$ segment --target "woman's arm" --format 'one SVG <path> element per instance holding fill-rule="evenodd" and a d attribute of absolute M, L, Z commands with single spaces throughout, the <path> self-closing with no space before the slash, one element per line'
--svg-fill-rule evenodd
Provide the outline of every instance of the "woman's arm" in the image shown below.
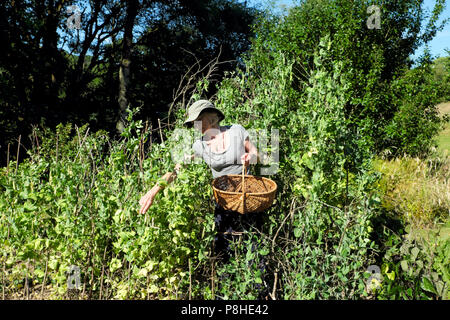
<path fill-rule="evenodd" d="M 254 162 L 250 160 L 254 159 L 257 160 L 258 156 L 258 151 L 256 147 L 255 147 L 253 143 L 252 144 L 248 138 L 244 143 L 245 151 L 246 153 L 241 157 L 241 161 L 246 167 L 251 163 L 256 163 L 257 161 Z"/>
<path fill-rule="evenodd" d="M 140 199 L 139 203 L 141 207 L 139 211 L 140 214 L 144 214 L 149 208 L 153 203 L 153 201 L 156 195 L 159 191 L 163 189 L 163 186 L 159 185 L 160 184 L 156 184 Z M 173 172 L 168 172 L 162 177 L 168 184 L 174 181 L 177 176 L 177 172 L 181 169 L 182 164 L 176 164 L 175 169 Z M 191 161 L 194 157 L 194 155 L 191 155 Z"/>

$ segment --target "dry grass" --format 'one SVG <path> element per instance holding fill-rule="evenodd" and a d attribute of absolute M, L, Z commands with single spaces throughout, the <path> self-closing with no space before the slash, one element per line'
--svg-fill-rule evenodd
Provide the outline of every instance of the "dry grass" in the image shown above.
<path fill-rule="evenodd" d="M 439 103 L 441 104 L 437 105 L 438 111 L 439 109 L 440 114 L 444 115 L 445 114 L 450 114 L 450 102 L 445 102 L 443 103 Z"/>
<path fill-rule="evenodd" d="M 439 134 L 438 139 L 438 148 L 443 154 L 447 156 L 450 155 L 450 124 L 447 124 L 443 131 Z M 438 110 L 441 115 L 446 115 L 444 114 L 450 115 L 450 102 L 447 102 L 437 105 Z"/>
<path fill-rule="evenodd" d="M 444 222 L 448 220 L 450 215 L 450 157 L 437 158 L 432 160 L 423 160 L 416 158 L 411 158 L 405 157 L 392 160 L 377 160 L 375 163 L 375 168 L 384 175 L 379 183 L 379 187 L 384 194 L 382 203 L 385 208 L 396 211 L 409 223 L 413 226 L 420 227 L 432 227 L 438 222 Z"/>
<path fill-rule="evenodd" d="M 42 288 L 42 284 L 38 284 L 38 285 L 30 287 L 28 291 L 26 291 L 22 288 L 6 295 L 5 294 L 4 300 L 88 300 L 89 298 L 87 294 L 83 294 L 81 291 L 74 289 L 68 289 L 65 295 L 62 297 L 56 293 L 52 285 L 48 285 Z"/>

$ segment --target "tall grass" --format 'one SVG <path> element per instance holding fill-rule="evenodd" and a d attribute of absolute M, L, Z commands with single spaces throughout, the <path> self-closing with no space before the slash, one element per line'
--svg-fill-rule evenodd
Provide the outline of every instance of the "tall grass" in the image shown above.
<path fill-rule="evenodd" d="M 446 221 L 450 215 L 450 157 L 437 157 L 424 160 L 417 158 L 411 158 L 405 157 L 388 160 L 376 159 L 374 168 L 383 174 L 378 186 L 382 192 L 383 196 L 382 205 L 389 210 L 395 210 L 406 222 L 418 227 L 430 227 L 437 223 Z"/>

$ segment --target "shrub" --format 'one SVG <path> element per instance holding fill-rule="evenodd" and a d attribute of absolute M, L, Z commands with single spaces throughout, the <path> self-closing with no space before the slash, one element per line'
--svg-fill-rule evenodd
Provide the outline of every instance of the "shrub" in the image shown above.
<path fill-rule="evenodd" d="M 280 186 L 276 203 L 267 214 L 267 219 L 261 239 L 263 252 L 267 252 L 268 268 L 278 275 L 278 281 L 272 285 L 278 297 L 286 299 L 341 298 L 359 298 L 364 296 L 364 270 L 371 264 L 373 244 L 370 239 L 372 207 L 377 203 L 375 198 L 365 195 L 375 177 L 367 171 L 370 160 L 369 144 L 351 125 L 345 116 L 347 75 L 339 62 L 328 72 L 331 63 L 330 52 L 333 43 L 325 36 L 318 49 L 314 60 L 316 69 L 307 85 L 306 95 L 302 96 L 294 88 L 296 81 L 293 72 L 294 62 L 281 53 L 269 50 L 261 43 L 257 43 L 255 50 L 246 61 L 247 71 L 224 80 L 218 92 L 217 104 L 225 113 L 234 115 L 230 121 L 244 123 L 251 129 L 280 128 L 280 169 L 274 178 Z M 241 282 L 234 284 L 235 289 L 245 279 L 258 272 L 257 268 L 245 271 L 240 264 L 247 260 L 244 254 L 235 259 L 239 263 L 226 266 L 217 272 L 230 274 Z M 247 298 L 257 294 L 249 287 L 242 290 L 232 290 L 232 297 Z M 268 56 L 273 68 L 260 68 L 263 61 L 259 58 Z M 238 248 L 237 252 L 247 252 Z"/>
<path fill-rule="evenodd" d="M 1 285 L 7 297 L 23 289 L 24 296 L 41 294 L 35 287 L 40 284 L 49 290 L 52 298 L 65 298 L 68 291 L 67 273 L 71 265 L 79 266 L 81 273 L 81 298 L 110 298 L 129 299 L 183 297 L 188 293 L 182 288 L 188 285 L 190 276 L 188 265 L 197 266 L 208 259 L 213 219 L 208 215 L 211 192 L 205 178 L 206 170 L 197 166 L 178 175 L 179 183 L 169 186 L 144 218 L 138 215 L 139 199 L 154 182 L 172 165 L 170 155 L 170 138 L 165 145 L 152 144 L 145 160 L 141 148 L 149 134 L 143 130 L 142 121 L 133 121 L 130 114 L 130 122 L 120 141 L 112 141 L 101 133 L 89 133 L 85 127 L 72 136 L 70 124 L 61 127 L 53 137 L 48 131 L 44 136 L 37 135 L 39 140 L 45 138 L 38 155 L 36 148 L 31 153 L 31 157 L 22 163 L 16 172 L 13 168 L 2 168 L 0 206 L 1 265 L 6 271 Z"/>
<path fill-rule="evenodd" d="M 374 168 L 381 173 L 381 178 L 377 181 L 376 188 L 380 190 L 381 207 L 374 220 L 374 236 L 379 248 L 378 263 L 381 267 L 381 271 L 383 278 L 381 285 L 375 292 L 375 296 L 380 299 L 448 299 L 450 284 L 449 280 L 450 266 L 448 259 L 450 253 L 448 228 L 450 201 L 448 182 L 448 159 L 433 158 L 426 160 L 408 157 L 404 157 L 393 160 L 385 160 L 377 159 L 374 163 Z"/>
<path fill-rule="evenodd" d="M 415 235 L 411 228 L 408 228 L 409 234 L 402 237 L 391 233 L 389 237 L 391 243 L 383 257 L 381 270 L 382 278 L 381 286 L 375 291 L 378 299 L 426 300 L 437 299 L 450 299 L 450 264 L 448 260 L 450 253 L 450 242 L 448 236 L 441 236 L 439 231 L 427 231 L 429 236 L 419 236 Z"/>
<path fill-rule="evenodd" d="M 394 153 L 401 155 L 406 152 L 412 155 L 426 154 L 433 143 L 432 139 L 439 127 L 439 120 L 436 116 L 435 104 L 444 96 L 446 82 L 437 85 L 430 68 L 429 57 L 423 57 L 419 63 L 420 67 L 408 72 L 414 62 L 409 58 L 418 47 L 430 41 L 438 30 L 442 29 L 446 22 L 440 24 L 436 23 L 444 8 L 441 0 L 436 3 L 428 21 L 423 6 L 423 1 L 384 2 L 386 1 L 307 0 L 292 8 L 285 17 L 279 19 L 263 20 L 258 31 L 258 41 L 266 40 L 266 47 L 283 52 L 286 56 L 294 61 L 293 70 L 296 82 L 293 88 L 303 93 L 316 66 L 314 62 L 316 50 L 322 37 L 329 35 L 334 44 L 328 49 L 334 63 L 341 62 L 345 71 L 348 75 L 347 82 L 345 114 L 366 138 L 371 142 L 373 151 L 380 152 L 388 148 Z M 369 15 L 366 10 L 372 5 L 379 5 L 381 21 L 380 29 L 369 29 L 367 25 Z M 260 68 L 273 66 L 267 58 L 260 61 Z M 332 66 L 328 64 L 327 71 L 331 70 Z"/>
<path fill-rule="evenodd" d="M 399 156 L 406 154 L 415 157 L 419 156 L 423 157 L 431 153 L 432 148 L 436 146 L 436 142 L 435 138 L 444 125 L 448 121 L 446 117 L 440 118 L 437 105 L 445 95 L 445 91 L 442 85 L 436 82 L 433 75 L 431 61 L 425 58 L 417 68 L 407 71 L 403 76 L 396 79 L 391 84 L 392 103 L 393 107 L 397 109 L 393 117 L 384 129 L 387 137 L 382 147 L 390 151 L 391 156 Z"/>

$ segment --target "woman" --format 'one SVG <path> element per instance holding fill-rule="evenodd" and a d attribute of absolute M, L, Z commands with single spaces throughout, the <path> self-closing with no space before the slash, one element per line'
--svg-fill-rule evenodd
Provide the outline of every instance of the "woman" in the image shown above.
<path fill-rule="evenodd" d="M 202 138 L 194 142 L 193 146 L 194 154 L 192 158 L 197 157 L 201 158 L 207 163 L 211 170 L 214 178 L 230 174 L 242 174 L 242 167 L 243 163 L 248 169 L 250 163 L 256 163 L 258 151 L 250 141 L 248 132 L 240 125 L 234 124 L 230 126 L 219 126 L 220 121 L 224 119 L 224 114 L 209 101 L 205 100 L 199 100 L 190 106 L 188 110 L 188 118 L 184 123 L 188 128 L 193 126 L 203 134 Z M 224 263 L 230 258 L 230 242 L 234 235 L 249 231 L 254 227 L 260 229 L 262 223 L 261 219 L 262 213 L 248 213 L 244 215 L 231 211 L 227 211 L 215 203 L 215 221 L 217 233 L 214 243 L 214 252 Z M 156 195 L 162 188 L 157 184 L 140 199 L 140 213 L 145 213 L 152 204 Z M 163 178 L 170 184 L 176 177 L 176 173 L 182 166 L 177 164 L 174 172 L 166 173 Z"/>

